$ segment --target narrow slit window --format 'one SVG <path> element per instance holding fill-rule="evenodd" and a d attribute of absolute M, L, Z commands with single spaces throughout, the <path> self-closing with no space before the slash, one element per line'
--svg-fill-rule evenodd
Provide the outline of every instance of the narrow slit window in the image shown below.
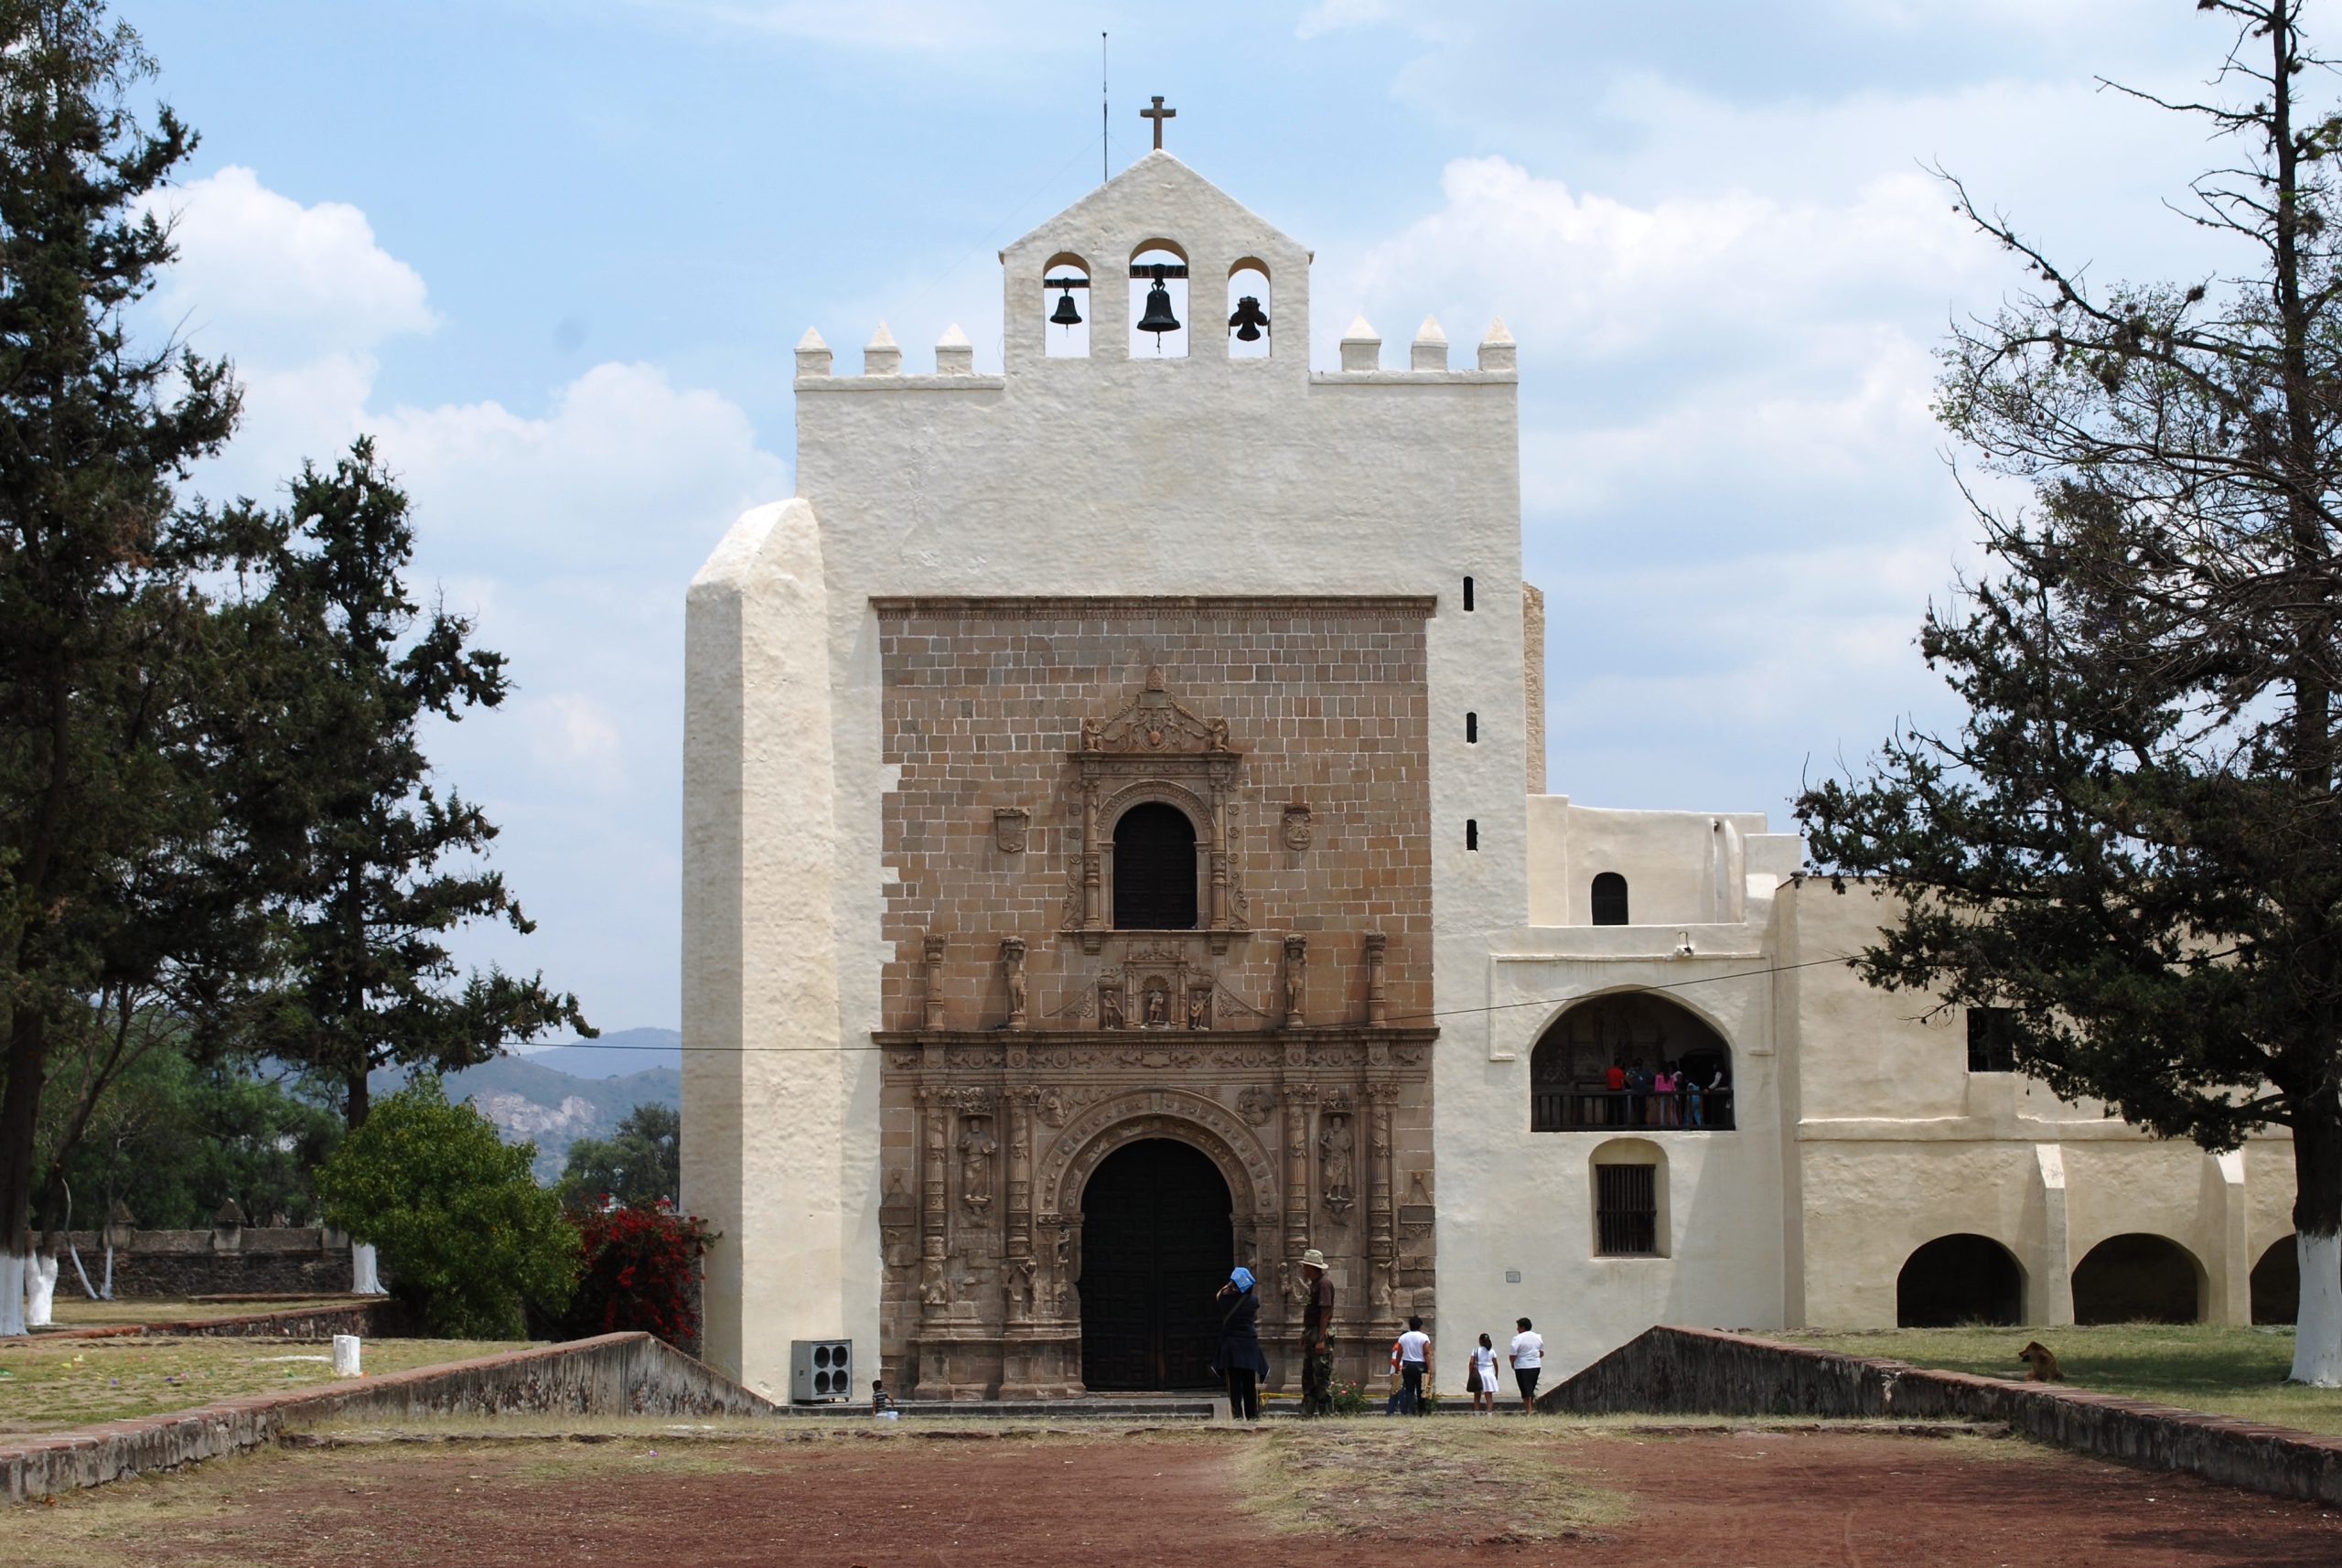
<path fill-rule="evenodd" d="M 1475 608 L 1475 583 L 1473 577 L 1467 576 L 1463 579 L 1462 593 L 1463 609 L 1466 612 L 1472 612 Z"/>
<path fill-rule="evenodd" d="M 1479 847 L 1479 831 L 1476 819 L 1467 819 L 1466 825 L 1466 847 L 1467 851 L 1477 851 Z"/>
<path fill-rule="evenodd" d="M 1465 736 L 1467 744 L 1477 744 L 1478 739 L 1477 729 L 1477 716 L 1476 712 L 1467 712 L 1466 716 Z"/>

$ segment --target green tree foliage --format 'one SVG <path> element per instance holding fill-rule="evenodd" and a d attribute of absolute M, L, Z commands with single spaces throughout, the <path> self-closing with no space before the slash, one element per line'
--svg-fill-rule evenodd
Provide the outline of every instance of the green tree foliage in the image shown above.
<path fill-rule="evenodd" d="M 380 1103 L 317 1174 L 328 1221 L 378 1247 L 395 1295 L 411 1303 L 433 1333 L 453 1337 L 514 1338 L 522 1336 L 524 1303 L 558 1316 L 568 1305 L 579 1262 L 578 1232 L 562 1217 L 558 1199 L 532 1178 L 532 1144 L 504 1144 L 493 1125 L 468 1104 L 449 1104 L 438 1076 L 424 1072 Z"/>
<path fill-rule="evenodd" d="M 414 549 L 407 499 L 362 439 L 328 472 L 306 465 L 281 511 L 240 506 L 221 520 L 221 532 L 266 565 L 268 590 L 245 608 L 244 631 L 253 650 L 248 744 L 267 780 L 254 789 L 253 840 L 289 929 L 286 982 L 259 1047 L 340 1082 L 351 1127 L 367 1119 L 369 1072 L 392 1063 L 450 1072 L 488 1060 L 505 1046 L 565 1025 L 591 1038 L 574 996 L 495 970 L 461 980 L 444 937 L 473 919 L 500 918 L 521 933 L 534 929 L 484 856 L 498 830 L 477 806 L 435 787 L 419 733 L 428 722 L 500 706 L 509 688 L 502 655 L 467 646 L 471 623 L 438 607 L 423 612 L 402 580 Z"/>
<path fill-rule="evenodd" d="M 564 1202 L 573 1206 L 596 1204 L 605 1196 L 630 1208 L 649 1208 L 662 1200 L 673 1205 L 680 1192 L 681 1119 L 677 1109 L 648 1101 L 631 1110 L 608 1139 L 580 1138 L 568 1148 L 564 1174 L 555 1189 Z"/>
<path fill-rule="evenodd" d="M 187 1229 L 206 1226 L 223 1200 L 233 1199 L 255 1225 L 280 1212 L 298 1225 L 319 1216 L 313 1173 L 338 1143 L 343 1127 L 337 1108 L 305 1082 L 230 1059 L 200 1060 L 176 1041 L 167 1042 L 141 1055 L 101 1099 L 60 1165 L 76 1229 L 95 1230 L 119 1200 L 145 1229 Z M 62 1116 L 44 1113 L 43 1155 L 62 1132 Z"/>
<path fill-rule="evenodd" d="M 30 1250 L 37 1125 L 52 1041 L 100 990 L 133 937 L 123 929 L 123 894 L 188 863 L 203 839 L 202 793 L 189 790 L 185 652 L 203 624 L 193 575 L 220 564 L 209 531 L 174 514 L 174 483 L 230 434 L 237 397 L 225 363 L 202 361 L 167 344 L 145 351 L 132 342 L 124 317 L 173 252 L 167 231 L 142 205 L 191 151 L 195 138 L 167 109 L 143 124 L 130 95 L 153 69 L 129 29 L 109 26 L 95 0 L 0 0 L 0 1029 L 5 1029 L 5 1082 L 0 1100 L 0 1333 L 20 1326 L 13 1288 Z M 144 927 L 145 940 L 165 940 L 170 928 Z"/>
<path fill-rule="evenodd" d="M 2342 263 L 2335 170 L 2342 119 L 2304 109 L 2296 94 L 2315 66 L 2291 0 L 2208 0 L 2239 31 L 2213 103 L 2165 105 L 2205 119 L 2228 156 L 2195 183 L 2186 216 L 2233 247 L 2234 262 L 2207 282 L 2096 287 L 1954 186 L 1959 210 L 2026 267 L 2036 284 L 1993 319 L 1959 328 L 1945 355 L 1939 416 L 1993 471 L 2031 482 L 2036 505 L 2015 515 L 1979 503 L 1993 573 L 1925 621 L 1920 644 L 1969 708 L 1956 734 L 1904 733 L 1887 743 L 1868 779 L 1812 788 L 1798 804 L 1819 861 L 1837 871 L 1876 875 L 1904 901 L 1858 969 L 1872 983 L 2007 1010 L 2018 1064 L 2067 1097 L 2097 1096 L 2154 1132 L 2225 1149 L 2269 1122 L 2291 1129 L 2299 1187 L 2294 1218 L 2304 1249 L 2342 1229 L 2342 796 L 2337 796 L 2337 489 L 2342 481 Z M 2311 1322 L 2306 1290 L 2296 1375 L 2330 1380 L 2342 1359 L 2342 1322 Z"/>

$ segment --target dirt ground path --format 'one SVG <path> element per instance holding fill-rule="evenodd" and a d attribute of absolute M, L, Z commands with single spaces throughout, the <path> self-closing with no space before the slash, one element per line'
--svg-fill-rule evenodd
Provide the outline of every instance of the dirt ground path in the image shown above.
<path fill-rule="evenodd" d="M 1286 1564 L 1563 1563 L 1607 1568 L 1814 1565 L 1976 1568 L 2004 1564 L 2332 1568 L 2342 1562 L 2342 1513 L 2154 1473 L 2116 1468 L 2008 1442 L 1777 1433 L 1662 1437 L 1524 1431 L 1509 1423 L 1505 1440 L 1533 1444 L 1556 1473 L 1624 1496 L 1597 1524 L 1572 1535 L 1521 1541 L 1512 1530 L 1514 1481 L 1481 1487 L 1443 1471 L 1445 1498 L 1412 1524 L 1360 1504 L 1366 1533 L 1282 1534 L 1254 1509 L 1273 1455 L 1311 1458 L 1295 1437 L 1236 1432 L 982 1440 L 900 1435 L 723 1443 L 630 1438 L 604 1444 L 406 1445 L 275 1453 L 0 1513 L 0 1561 L 35 1565 L 272 1563 L 298 1568 L 383 1564 L 491 1568 L 662 1563 L 768 1568 L 972 1564 L 1044 1568 L 1271 1562 Z"/>

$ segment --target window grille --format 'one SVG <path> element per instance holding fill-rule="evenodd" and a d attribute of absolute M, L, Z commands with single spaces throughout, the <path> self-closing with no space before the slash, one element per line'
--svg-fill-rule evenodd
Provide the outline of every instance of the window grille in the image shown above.
<path fill-rule="evenodd" d="M 1596 1165 L 1597 1252 L 1602 1255 L 1627 1256 L 1657 1255 L 1658 1208 L 1656 1178 L 1658 1167 L 1650 1164 Z"/>
<path fill-rule="evenodd" d="M 2011 1010 L 1998 1007 L 1969 1007 L 1966 1015 L 1969 1072 L 1975 1073 L 2003 1073 L 2014 1071 Z"/>
<path fill-rule="evenodd" d="M 1628 924 L 1628 885 L 1621 874 L 1607 871 L 1594 877 L 1591 887 L 1592 923 L 1600 926 Z"/>

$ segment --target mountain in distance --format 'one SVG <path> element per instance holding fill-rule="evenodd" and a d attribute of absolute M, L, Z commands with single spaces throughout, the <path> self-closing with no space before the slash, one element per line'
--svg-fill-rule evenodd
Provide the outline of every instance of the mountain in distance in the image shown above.
<path fill-rule="evenodd" d="M 681 1108 L 680 1034 L 669 1029 L 636 1029 L 614 1033 L 598 1041 L 566 1043 L 526 1052 L 514 1052 L 445 1077 L 449 1100 L 471 1101 L 509 1143 L 533 1142 L 538 1149 L 532 1169 L 538 1179 L 548 1184 L 561 1176 L 570 1145 L 581 1137 L 610 1137 L 622 1119 L 639 1103 Z M 370 1082 L 377 1096 L 395 1090 L 408 1077 L 403 1069 L 376 1070 Z"/>

